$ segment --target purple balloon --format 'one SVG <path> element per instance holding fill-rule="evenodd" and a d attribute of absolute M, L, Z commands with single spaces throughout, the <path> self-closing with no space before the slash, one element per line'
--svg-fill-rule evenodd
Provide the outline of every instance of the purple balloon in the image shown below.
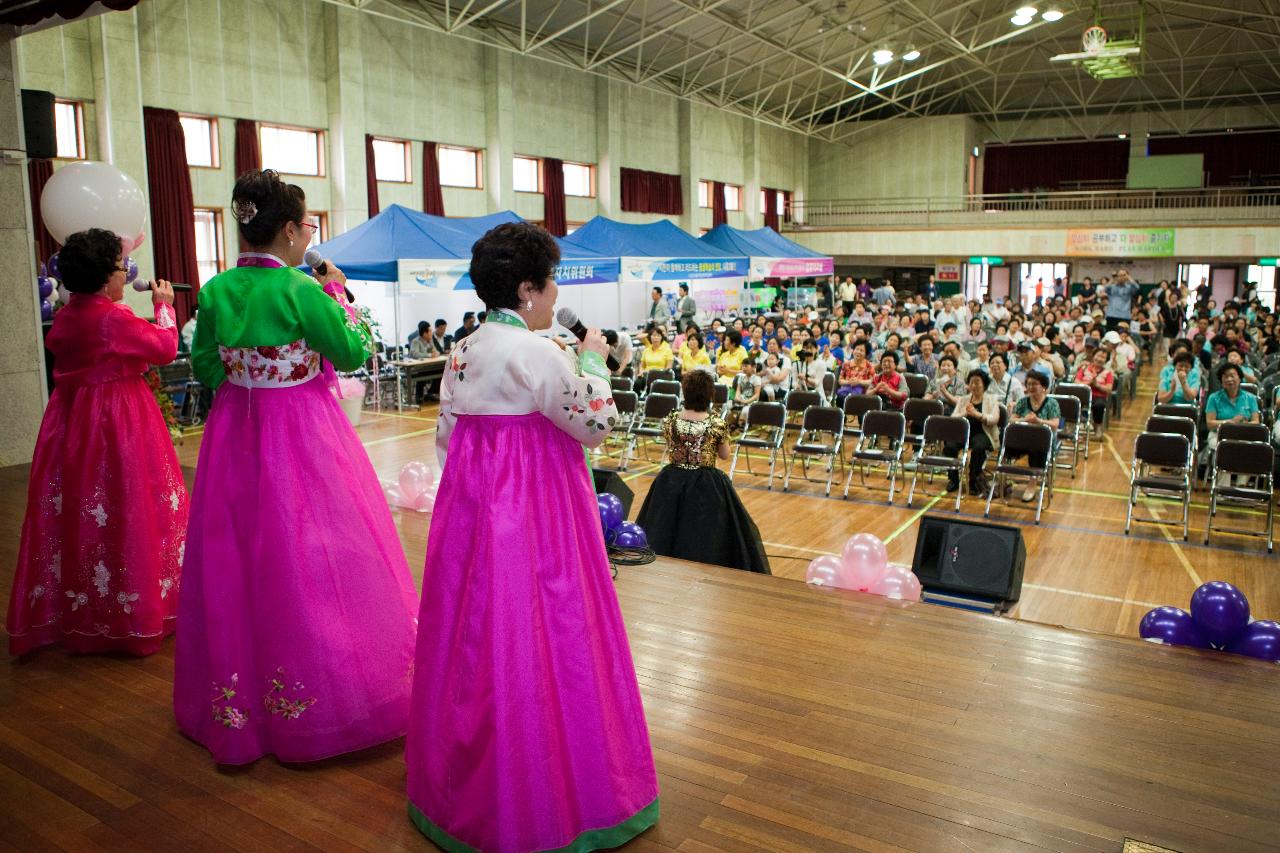
<path fill-rule="evenodd" d="M 54 283 L 52 279 L 45 275 L 41 275 L 38 279 L 38 285 L 39 295 L 42 300 L 47 299 L 52 293 L 54 289 Z"/>
<path fill-rule="evenodd" d="M 617 529 L 624 519 L 624 515 L 622 502 L 617 496 L 610 493 L 603 493 L 596 495 L 603 529 L 607 531 Z"/>
<path fill-rule="evenodd" d="M 59 253 L 54 253 L 49 259 L 47 266 L 48 270 L 48 274 L 57 279 L 61 280 L 59 264 Z"/>
<path fill-rule="evenodd" d="M 124 259 L 124 263 L 126 270 L 126 284 L 131 284 L 138 276 L 138 265 L 131 257 L 127 257 Z"/>
<path fill-rule="evenodd" d="M 647 536 L 641 527 L 633 522 L 625 521 L 620 523 L 617 529 L 614 541 L 615 547 L 627 549 L 642 549 L 648 547 Z"/>
<path fill-rule="evenodd" d="M 1228 652 L 1244 655 L 1275 663 L 1280 662 L 1280 623 L 1273 621 L 1256 621 L 1249 624 L 1227 648 Z"/>
<path fill-rule="evenodd" d="M 1179 608 L 1168 606 L 1153 608 L 1144 616 L 1140 624 L 1139 634 L 1143 639 L 1160 642 L 1165 644 L 1206 648 L 1210 647 L 1190 614 Z"/>
<path fill-rule="evenodd" d="M 1246 597 L 1232 584 L 1221 581 L 1213 581 L 1201 585 L 1191 596 L 1190 612 L 1202 635 L 1215 647 L 1224 647 L 1230 644 L 1244 629 L 1249 623 L 1250 608 Z"/>
<path fill-rule="evenodd" d="M 53 317 L 53 305 L 46 299 L 42 299 L 41 304 L 41 311 L 42 321 L 50 321 Z"/>

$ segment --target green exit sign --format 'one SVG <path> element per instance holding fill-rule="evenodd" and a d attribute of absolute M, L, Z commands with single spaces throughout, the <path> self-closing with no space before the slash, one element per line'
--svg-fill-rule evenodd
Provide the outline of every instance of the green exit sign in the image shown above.
<path fill-rule="evenodd" d="M 995 256 L 972 256 L 967 261 L 972 264 L 1002 265 L 1004 262 L 1003 258 Z"/>
<path fill-rule="evenodd" d="M 1260 266 L 1264 266 L 1275 267 L 1280 266 L 1280 258 L 1271 257 L 1273 258 L 1262 258 L 1258 261 Z"/>

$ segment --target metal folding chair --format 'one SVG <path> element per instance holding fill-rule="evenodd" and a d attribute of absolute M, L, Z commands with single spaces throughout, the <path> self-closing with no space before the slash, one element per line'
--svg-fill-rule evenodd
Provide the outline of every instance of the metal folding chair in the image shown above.
<path fill-rule="evenodd" d="M 1077 420 L 1084 438 L 1084 459 L 1088 461 L 1092 431 L 1092 418 L 1091 411 L 1092 394 L 1089 386 L 1077 383 L 1065 382 L 1059 384 L 1054 388 L 1055 395 L 1061 396 L 1066 395 L 1076 397 L 1079 402 L 1080 412 Z"/>
<path fill-rule="evenodd" d="M 661 394 L 673 396 L 679 400 L 682 393 L 682 387 L 680 382 L 673 380 L 658 379 L 648 384 L 647 389 L 649 394 Z"/>
<path fill-rule="evenodd" d="M 1273 550 L 1274 493 L 1273 471 L 1275 452 L 1269 443 L 1220 439 L 1211 464 L 1209 476 L 1210 499 L 1204 542 L 1209 545 L 1211 532 L 1224 532 L 1266 538 L 1268 554 Z M 1220 500 L 1224 498 L 1237 503 L 1266 508 L 1266 528 L 1262 531 L 1213 526 Z M 1218 482 L 1222 476 L 1253 479 L 1253 486 L 1222 485 Z"/>
<path fill-rule="evenodd" d="M 1188 515 L 1195 470 L 1195 459 L 1192 443 L 1185 434 L 1169 432 L 1145 432 L 1137 435 L 1132 464 L 1125 533 L 1129 534 L 1133 522 L 1163 524 L 1163 520 L 1135 518 L 1134 511 L 1140 492 L 1176 495 L 1182 502 L 1183 541 L 1188 540 Z"/>
<path fill-rule="evenodd" d="M 661 439 L 662 433 L 662 422 L 679 404 L 678 398 L 669 394 L 651 393 L 645 397 L 643 409 L 638 416 L 634 416 L 628 431 L 629 441 L 622 460 L 621 470 L 627 470 L 637 445 L 642 439 L 653 440 Z"/>
<path fill-rule="evenodd" d="M 923 374 L 911 373 L 903 373 L 904 380 L 907 386 L 909 398 L 923 398 L 927 392 L 928 384 L 928 377 Z"/>
<path fill-rule="evenodd" d="M 855 395 L 851 394 L 845 397 L 843 403 L 843 408 L 846 424 L 845 435 L 861 435 L 861 420 L 866 413 L 872 411 L 878 411 L 882 409 L 882 400 L 878 395 L 870 394 L 863 394 Z"/>
<path fill-rule="evenodd" d="M 732 481 L 740 453 L 746 448 L 746 466 L 749 473 L 753 474 L 750 463 L 750 449 L 755 448 L 768 450 L 770 466 L 768 478 L 768 487 L 771 491 L 777 457 L 781 451 L 786 426 L 786 411 L 783 404 L 774 402 L 757 402 L 748 406 L 745 411 L 743 432 L 736 442 L 728 477 Z"/>
<path fill-rule="evenodd" d="M 970 423 L 965 417 L 939 415 L 930 415 L 924 423 L 919 450 L 912 459 L 902 465 L 903 470 L 913 472 L 906 503 L 911 507 L 917 481 L 921 471 L 929 475 L 955 473 L 961 482 L 956 492 L 956 511 L 959 512 L 961 499 L 965 488 L 965 472 L 969 459 L 969 439 Z M 947 446 L 957 446 L 961 449 L 954 456 L 946 452 Z"/>
<path fill-rule="evenodd" d="M 987 499 L 984 517 L 989 517 L 991 503 L 998 488 L 1003 496 L 1004 487 L 1010 477 L 1025 480 L 1036 485 L 1037 494 L 1035 523 L 1039 523 L 1046 496 L 1052 497 L 1053 458 L 1055 433 L 1049 425 L 1012 422 L 1004 429 L 999 457 L 995 469 Z M 1027 460 L 1026 464 L 1017 464 L 1011 460 L 1029 452 L 1044 453 L 1046 461 L 1044 467 L 1035 467 Z"/>
<path fill-rule="evenodd" d="M 924 426 L 927 418 L 945 414 L 944 404 L 939 400 L 929 400 L 909 398 L 905 403 L 903 412 L 907 427 L 905 438 L 905 443 L 913 448 L 918 448 L 922 443 Z"/>
<path fill-rule="evenodd" d="M 796 456 L 800 459 L 804 480 L 812 482 L 808 472 L 808 462 L 811 457 L 825 458 L 827 475 L 825 495 L 829 496 L 834 469 L 838 463 L 843 471 L 842 445 L 844 430 L 844 414 L 839 408 L 826 406 L 811 406 L 803 412 L 799 436 L 792 448 L 793 459 L 786 465 L 783 490 L 788 492 L 790 479 Z"/>
<path fill-rule="evenodd" d="M 891 505 L 896 489 L 896 479 L 901 461 L 906 429 L 906 422 L 902 411 L 869 411 L 863 416 L 861 433 L 850 460 L 851 467 L 846 480 L 843 497 L 847 499 L 854 471 L 858 471 L 862 487 L 866 487 L 865 470 L 871 466 L 884 466 L 890 483 L 888 501 Z"/>
<path fill-rule="evenodd" d="M 1079 454 L 1080 434 L 1082 426 L 1082 418 L 1081 405 L 1078 397 L 1066 394 L 1053 394 L 1052 397 L 1057 401 L 1061 415 L 1061 421 L 1056 442 L 1055 465 L 1059 468 L 1070 470 L 1074 480 Z M 1071 457 L 1069 462 L 1058 461 L 1065 453 L 1070 444 Z"/>

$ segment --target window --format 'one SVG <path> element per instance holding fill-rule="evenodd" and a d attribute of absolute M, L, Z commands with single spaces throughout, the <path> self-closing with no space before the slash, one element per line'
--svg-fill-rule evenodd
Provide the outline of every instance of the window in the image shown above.
<path fill-rule="evenodd" d="M 711 207 L 710 199 L 711 189 L 711 183 L 707 181 L 698 181 L 698 206 L 701 208 L 707 208 Z"/>
<path fill-rule="evenodd" d="M 64 159 L 85 159 L 83 121 L 83 108 L 80 102 L 56 100 L 54 106 L 55 135 L 56 139 L 56 157 Z"/>
<path fill-rule="evenodd" d="M 441 185 L 477 189 L 483 188 L 481 177 L 482 171 L 481 152 L 475 149 L 438 146 L 437 153 Z"/>
<path fill-rule="evenodd" d="M 188 167 L 219 168 L 219 153 L 216 118 L 205 116 L 180 114 L 180 122 L 184 132 L 187 162 Z"/>
<path fill-rule="evenodd" d="M 209 208 L 195 208 L 194 214 L 196 247 L 196 259 L 200 284 L 207 282 L 210 278 L 223 270 L 225 265 L 224 261 L 222 231 L 222 215 L 220 210 Z"/>
<path fill-rule="evenodd" d="M 564 162 L 563 167 L 563 180 L 564 192 L 566 196 L 595 197 L 595 165 Z"/>
<path fill-rule="evenodd" d="M 517 156 L 513 159 L 513 187 L 516 192 L 542 192 L 541 179 L 541 159 Z"/>
<path fill-rule="evenodd" d="M 262 167 L 289 174 L 317 176 L 323 176 L 323 147 L 322 132 L 317 130 L 263 124 L 259 130 Z"/>
<path fill-rule="evenodd" d="M 736 185 L 724 184 L 724 195 L 726 211 L 742 211 L 743 187 Z M 699 207 L 704 208 L 712 207 L 711 202 L 712 181 L 699 181 L 698 185 Z"/>
<path fill-rule="evenodd" d="M 767 197 L 769 192 L 775 193 L 775 213 L 780 217 L 784 215 L 784 191 L 780 190 L 769 190 L 771 191 L 762 190 L 761 192 L 759 208 L 762 213 L 768 213 L 768 202 Z"/>
<path fill-rule="evenodd" d="M 408 183 L 412 181 L 410 164 L 411 146 L 408 141 L 375 138 L 372 143 L 374 156 L 376 178 L 378 181 Z"/>
<path fill-rule="evenodd" d="M 1264 306 L 1270 309 L 1275 310 L 1277 267 L 1263 267 L 1259 265 L 1249 265 L 1245 278 L 1246 283 L 1257 283 L 1258 297 Z"/>
<path fill-rule="evenodd" d="M 323 212 L 308 211 L 306 221 L 315 226 L 311 231 L 311 238 L 308 244 L 308 249 L 320 243 L 325 242 L 328 238 L 327 214 Z"/>

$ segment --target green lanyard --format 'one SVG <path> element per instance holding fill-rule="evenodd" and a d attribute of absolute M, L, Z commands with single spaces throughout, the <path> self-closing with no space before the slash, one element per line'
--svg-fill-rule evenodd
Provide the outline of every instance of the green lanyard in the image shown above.
<path fill-rule="evenodd" d="M 505 309 L 498 309 L 487 314 L 485 319 L 486 323 L 499 323 L 527 330 L 528 328 L 521 318 L 512 313 L 508 313 Z"/>

